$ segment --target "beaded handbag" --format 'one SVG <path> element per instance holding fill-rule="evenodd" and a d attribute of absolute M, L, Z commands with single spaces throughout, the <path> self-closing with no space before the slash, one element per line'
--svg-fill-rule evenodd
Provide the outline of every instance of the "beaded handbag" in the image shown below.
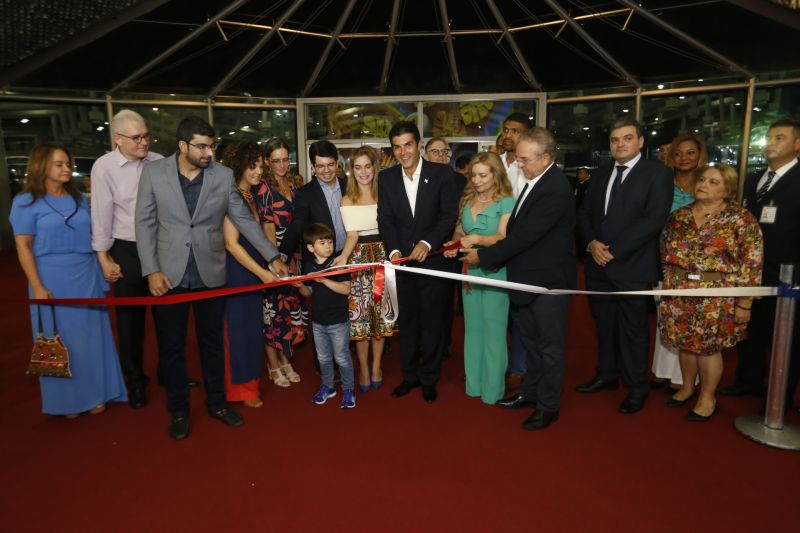
<path fill-rule="evenodd" d="M 69 367 L 69 353 L 58 333 L 55 314 L 53 306 L 49 306 L 52 312 L 54 337 L 50 338 L 44 336 L 42 325 L 40 306 L 37 305 L 38 335 L 33 347 L 29 364 L 26 374 L 30 376 L 71 378 L 72 374 Z"/>

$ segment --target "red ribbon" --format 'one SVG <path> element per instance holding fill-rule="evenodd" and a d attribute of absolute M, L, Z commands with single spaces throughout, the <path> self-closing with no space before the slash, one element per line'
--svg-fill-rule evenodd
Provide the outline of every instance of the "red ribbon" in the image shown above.
<path fill-rule="evenodd" d="M 0 298 L 1 303 L 21 303 L 57 305 L 130 306 L 165 305 L 189 302 L 212 298 L 252 292 L 274 287 L 292 284 L 318 278 L 350 273 L 372 268 L 374 266 L 355 266 L 293 277 L 273 282 L 238 287 L 222 288 L 160 296 L 81 298 L 63 298 L 41 299 L 15 298 Z M 381 302 L 385 284 L 385 276 L 384 267 L 378 266 L 375 273 L 375 283 L 373 287 L 373 294 L 376 302 Z M 459 243 L 455 241 L 452 245 L 438 249 L 428 255 L 436 255 L 458 247 Z M 409 256 L 390 261 L 394 264 L 399 264 L 409 261 Z"/>

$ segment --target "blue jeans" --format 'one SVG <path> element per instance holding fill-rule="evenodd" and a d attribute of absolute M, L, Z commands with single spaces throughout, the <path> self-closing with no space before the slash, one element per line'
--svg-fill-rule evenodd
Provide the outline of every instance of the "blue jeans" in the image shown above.
<path fill-rule="evenodd" d="M 509 370 L 512 374 L 519 375 L 525 375 L 527 370 L 526 365 L 526 361 L 527 357 L 525 348 L 522 342 L 522 337 L 520 329 L 520 308 L 512 304 L 510 306 L 509 320 L 511 332 L 511 341 L 509 351 Z"/>
<path fill-rule="evenodd" d="M 349 350 L 350 334 L 350 322 L 328 325 L 312 322 L 313 335 L 323 384 L 330 388 L 334 387 L 334 373 L 333 360 L 339 366 L 343 389 L 354 389 L 354 373 L 351 355 Z"/>

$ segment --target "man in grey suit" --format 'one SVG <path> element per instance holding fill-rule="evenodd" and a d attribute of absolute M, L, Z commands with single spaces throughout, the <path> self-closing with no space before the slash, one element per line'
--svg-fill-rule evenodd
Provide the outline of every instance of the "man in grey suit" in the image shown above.
<path fill-rule="evenodd" d="M 215 132 L 211 126 L 199 117 L 187 117 L 178 126 L 178 153 L 145 166 L 140 179 L 135 216 L 136 240 L 143 276 L 147 278 L 149 289 L 154 296 L 187 293 L 223 286 L 226 282 L 225 251 L 222 224 L 226 216 L 281 276 L 289 274 L 277 248 L 269 242 L 236 191 L 231 169 L 213 162 Z M 172 417 L 168 432 L 178 441 L 188 436 L 189 392 L 184 351 L 190 305 L 194 309 L 195 325 L 206 392 L 206 406 L 210 416 L 234 427 L 243 425 L 243 417 L 226 406 L 224 386 L 224 299 L 214 298 L 187 303 L 154 306 L 153 311 L 156 325 L 160 362 L 164 372 L 168 408 Z"/>

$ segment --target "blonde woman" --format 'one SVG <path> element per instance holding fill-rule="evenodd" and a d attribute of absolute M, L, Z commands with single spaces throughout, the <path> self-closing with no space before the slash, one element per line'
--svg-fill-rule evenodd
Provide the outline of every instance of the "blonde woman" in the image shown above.
<path fill-rule="evenodd" d="M 379 158 L 376 150 L 368 146 L 362 146 L 351 157 L 346 193 L 341 202 L 341 213 L 347 236 L 340 257 L 350 263 L 380 262 L 386 260 L 386 250 L 378 232 L 377 213 Z M 359 386 L 362 393 L 368 392 L 371 387 L 377 389 L 383 384 L 381 364 L 385 338 L 393 335 L 394 329 L 393 324 L 395 313 L 388 298 L 383 298 L 381 302 L 375 302 L 373 294 L 374 270 L 367 269 L 353 273 L 349 299 L 351 340 L 355 342 L 359 365 Z M 372 365 L 369 364 L 370 347 L 372 352 Z"/>
<path fill-rule="evenodd" d="M 493 404 L 502 398 L 505 390 L 505 375 L 508 359 L 506 338 L 509 298 L 506 290 L 477 284 L 462 284 L 465 328 L 464 357 L 467 395 L 481 398 L 486 404 Z M 474 248 L 491 246 L 505 237 L 507 224 L 515 203 L 511 185 L 507 177 L 504 165 L 498 156 L 489 152 L 482 152 L 472 158 L 468 172 L 469 180 L 461 197 L 459 221 L 451 242 L 460 241 L 460 248 Z M 494 279 L 506 280 L 506 267 L 491 271 L 480 266 L 469 266 L 466 274 Z M 455 257 L 457 250 L 445 252 L 445 257 Z"/>

